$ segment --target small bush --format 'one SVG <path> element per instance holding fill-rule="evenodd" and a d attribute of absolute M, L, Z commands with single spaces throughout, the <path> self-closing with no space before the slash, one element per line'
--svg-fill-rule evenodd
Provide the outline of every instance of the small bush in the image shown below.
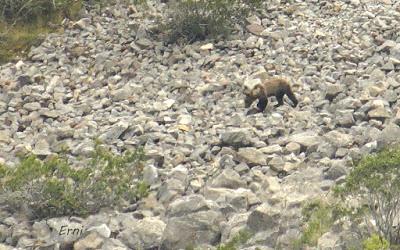
<path fill-rule="evenodd" d="M 348 206 L 356 213 L 363 215 L 363 217 L 372 216 L 376 223 L 376 230 L 378 234 L 383 236 L 392 244 L 396 244 L 400 243 L 400 227 L 395 225 L 400 215 L 400 147 L 387 148 L 376 154 L 365 157 L 359 161 L 346 179 L 344 184 L 335 190 L 336 194 L 341 197 L 344 201 L 351 201 L 353 204 Z"/>
<path fill-rule="evenodd" d="M 0 168 L 0 188 L 5 194 L 10 206 L 15 208 L 25 205 L 30 208 L 35 218 L 42 218 L 67 215 L 74 215 L 83 216 L 97 212 L 102 208 L 112 206 L 119 207 L 125 204 L 134 202 L 147 195 L 148 186 L 140 180 L 143 167 L 144 154 L 142 149 L 138 149 L 133 152 L 126 152 L 121 156 L 113 154 L 96 142 L 95 150 L 87 167 L 77 169 L 69 165 L 65 157 L 53 157 L 43 162 L 33 155 L 25 156 L 16 168 Z"/>
<path fill-rule="evenodd" d="M 335 221 L 342 217 L 345 213 L 344 208 L 337 204 L 332 204 L 319 200 L 315 200 L 305 205 L 302 210 L 302 213 L 305 224 L 305 228 L 300 238 L 292 242 L 292 249 L 303 249 L 304 245 L 313 246 L 317 245 L 318 240 L 322 235 L 330 230 Z"/>
<path fill-rule="evenodd" d="M 250 239 L 251 235 L 248 231 L 244 230 L 242 230 L 229 241 L 227 243 L 219 245 L 217 248 L 217 250 L 237 250 L 239 246 L 243 245 L 244 244 Z"/>
<path fill-rule="evenodd" d="M 174 1 L 170 4 L 169 19 L 166 27 L 169 31 L 169 42 L 178 42 L 182 41 L 191 43 L 192 42 L 205 39 L 211 37 L 216 37 L 219 35 L 225 35 L 229 33 L 235 24 L 243 23 L 244 19 L 249 12 L 251 10 L 259 6 L 263 0 L 183 0 L 181 1 Z"/>
<path fill-rule="evenodd" d="M 364 250 L 388 250 L 389 248 L 389 242 L 385 239 L 381 238 L 379 235 L 375 234 L 372 235 L 372 236 L 363 241 L 363 246 Z"/>

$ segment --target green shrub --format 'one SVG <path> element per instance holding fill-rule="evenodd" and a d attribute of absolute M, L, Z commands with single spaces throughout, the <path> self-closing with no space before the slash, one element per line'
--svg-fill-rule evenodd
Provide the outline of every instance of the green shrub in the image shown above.
<path fill-rule="evenodd" d="M 372 216 L 376 223 L 376 229 L 379 235 L 383 236 L 392 244 L 396 244 L 400 243 L 400 227 L 395 227 L 394 221 L 399 218 L 400 206 L 400 148 L 398 146 L 391 148 L 387 148 L 376 154 L 365 157 L 358 162 L 346 179 L 344 184 L 335 189 L 335 193 L 345 201 L 352 201 L 352 205 L 348 207 L 353 210 L 355 214 L 363 215 L 362 217 Z"/>
<path fill-rule="evenodd" d="M 244 22 L 244 17 L 253 9 L 259 6 L 263 0 L 182 0 L 180 1 L 171 1 L 169 13 L 168 14 L 169 18 L 166 29 L 169 29 L 169 42 L 192 42 L 205 39 L 211 37 L 216 37 L 219 35 L 227 35 L 231 30 L 235 24 L 239 24 Z"/>
<path fill-rule="evenodd" d="M 144 153 L 141 147 L 133 152 L 126 152 L 122 155 L 115 155 L 96 143 L 94 152 L 88 166 L 79 168 L 70 166 L 65 157 L 53 157 L 44 161 L 39 160 L 36 156 L 32 155 L 23 158 L 16 168 L 0 168 L 0 190 L 5 193 L 6 199 L 11 207 L 20 207 L 24 205 L 30 208 L 35 218 L 42 218 L 67 215 L 76 215 L 83 216 L 97 212 L 104 207 L 117 207 L 134 202 L 147 195 L 148 186 L 140 180 L 143 168 Z"/>
<path fill-rule="evenodd" d="M 317 241 L 322 235 L 330 230 L 335 221 L 342 217 L 346 212 L 343 207 L 338 204 L 332 204 L 320 200 L 316 200 L 307 204 L 303 207 L 302 212 L 303 219 L 305 223 L 305 228 L 300 238 L 293 241 L 292 246 L 293 249 L 303 249 L 304 245 L 313 246 L 317 245 Z"/>
<path fill-rule="evenodd" d="M 1 11 L 0 14 L 0 20 L 4 22 L 10 23 L 19 22 L 28 23 L 40 21 L 48 21 L 52 20 L 55 16 L 62 15 L 65 17 L 69 17 L 82 7 L 83 1 L 67 0 L 34 0 L 36 1 L 28 0 L 0 0 Z"/>
<path fill-rule="evenodd" d="M 248 231 L 244 230 L 243 230 L 239 232 L 238 233 L 238 234 L 234 236 L 231 240 L 224 244 L 220 244 L 217 248 L 217 250 L 234 250 L 238 249 L 238 247 L 244 244 L 250 239 L 251 235 Z"/>
<path fill-rule="evenodd" d="M 376 234 L 374 234 L 370 236 L 370 237 L 363 241 L 363 246 L 364 250 L 385 250 L 389 249 L 389 242 L 378 235 Z"/>

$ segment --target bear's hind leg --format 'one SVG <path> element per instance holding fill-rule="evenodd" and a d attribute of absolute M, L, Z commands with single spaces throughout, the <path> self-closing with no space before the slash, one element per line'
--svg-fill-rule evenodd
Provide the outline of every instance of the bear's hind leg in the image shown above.
<path fill-rule="evenodd" d="M 284 104 L 283 101 L 284 93 L 280 92 L 276 95 L 276 98 L 278 102 L 279 103 L 274 106 L 277 107 L 278 107 Z"/>

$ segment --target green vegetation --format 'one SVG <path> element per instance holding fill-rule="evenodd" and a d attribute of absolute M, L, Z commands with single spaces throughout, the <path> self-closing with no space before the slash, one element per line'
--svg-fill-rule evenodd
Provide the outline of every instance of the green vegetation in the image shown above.
<path fill-rule="evenodd" d="M 209 38 L 215 38 L 221 35 L 225 35 L 230 34 L 235 24 L 240 24 L 244 23 L 244 19 L 250 11 L 260 6 L 261 6 L 262 0 L 253 0 L 249 1 L 241 0 L 184 0 L 182 1 L 173 1 L 170 5 L 170 10 L 168 14 L 169 20 L 165 28 L 168 30 L 169 36 L 169 42 L 192 42 Z"/>
<path fill-rule="evenodd" d="M 37 46 L 42 42 L 46 34 L 59 31 L 59 26 L 64 18 L 74 20 L 79 18 L 79 12 L 84 6 L 84 4 L 94 6 L 100 5 L 101 6 L 105 4 L 105 0 L 27 0 L 0 0 L 0 64 L 26 56 L 32 46 Z"/>
<path fill-rule="evenodd" d="M 250 239 L 251 235 L 248 231 L 244 230 L 243 230 L 239 232 L 238 233 L 238 234 L 234 236 L 231 240 L 224 244 L 220 244 L 217 248 L 217 250 L 234 250 L 241 249 L 238 247 L 244 244 Z"/>
<path fill-rule="evenodd" d="M 0 0 L 1 12 L 0 20 L 4 22 L 11 23 L 26 23 L 48 21 L 54 20 L 54 18 L 61 16 L 71 18 L 75 11 L 80 9 L 82 7 L 83 1 L 67 0 L 37 0 L 33 1 L 27 0 Z"/>
<path fill-rule="evenodd" d="M 63 0 L 38 0 L 34 1 L 28 0 L 0 0 L 1 11 L 0 14 L 0 64 L 25 56 L 28 52 L 31 46 L 38 46 L 42 41 L 47 33 L 57 31 L 57 27 L 49 25 L 50 23 L 55 24 L 61 23 L 62 19 L 66 17 L 72 19 L 76 18 L 82 6 L 83 1 Z"/>
<path fill-rule="evenodd" d="M 394 226 L 396 221 L 400 215 L 400 147 L 396 147 L 384 149 L 376 154 L 365 157 L 358 162 L 353 170 L 346 179 L 344 184 L 338 187 L 335 192 L 345 203 L 349 200 L 353 201 L 351 206 L 347 206 L 354 212 L 352 213 L 364 218 L 371 216 L 376 223 L 376 227 L 377 233 L 385 238 L 392 244 L 400 244 L 400 227 Z"/>
<path fill-rule="evenodd" d="M 85 6 L 96 6 L 101 7 L 116 1 L 94 0 L 0 0 L 0 64 L 18 59 L 26 56 L 32 46 L 36 46 L 40 44 L 47 33 L 60 31 L 60 24 L 64 18 L 74 20 L 79 18 L 80 10 Z M 192 42 L 209 38 L 218 38 L 230 34 L 236 24 L 244 24 L 244 20 L 251 11 L 261 6 L 263 0 L 183 0 L 181 1 L 169 1 L 169 10 L 166 16 L 167 24 L 159 23 L 158 27 L 154 27 L 154 32 L 161 32 L 166 34 L 168 42 Z M 121 0 L 121 2 L 129 3 L 133 3 L 138 6 L 146 6 L 147 0 Z"/>
<path fill-rule="evenodd" d="M 224 244 L 222 243 L 218 245 L 216 249 L 219 250 L 237 250 L 248 241 L 251 237 L 251 233 L 246 230 L 241 230 L 230 240 Z M 190 245 L 186 247 L 185 250 L 194 250 L 201 249 L 192 245 Z"/>
<path fill-rule="evenodd" d="M 38 25 L 16 25 L 11 29 L 9 25 L 0 23 L 0 64 L 25 56 L 28 52 L 31 46 L 36 46 L 40 44 L 43 39 L 42 33 L 43 34 L 49 33 L 52 29 L 44 26 Z"/>
<path fill-rule="evenodd" d="M 364 250 L 388 250 L 389 248 L 389 242 L 378 235 L 376 234 L 374 234 L 370 236 L 370 237 L 363 241 L 363 246 Z"/>
<path fill-rule="evenodd" d="M 335 197 L 340 199 L 333 199 L 328 203 L 319 201 L 315 201 L 305 206 L 303 210 L 303 217 L 306 225 L 301 237 L 293 242 L 292 249 L 303 249 L 306 245 L 311 246 L 315 246 L 318 240 L 324 233 L 329 231 L 334 223 L 341 219 L 346 218 L 354 225 L 361 237 L 368 237 L 362 243 L 365 250 L 399 249 L 400 235 L 400 227 L 393 226 L 400 215 L 400 147 L 396 146 L 391 148 L 386 148 L 375 154 L 366 156 L 354 164 L 354 168 L 342 184 L 338 185 L 334 190 Z M 371 218 L 375 221 L 376 226 L 364 222 Z M 365 232 L 376 232 L 370 235 Z M 357 228 L 362 224 L 365 228 Z"/>
<path fill-rule="evenodd" d="M 304 246 L 316 246 L 319 238 L 325 233 L 329 231 L 333 224 L 336 220 L 342 217 L 345 211 L 341 206 L 337 205 L 333 205 L 327 202 L 319 200 L 315 200 L 304 206 L 302 210 L 302 213 L 305 224 L 305 228 L 300 238 L 292 242 L 293 246 L 291 247 L 294 249 L 303 249 Z"/>
<path fill-rule="evenodd" d="M 120 207 L 128 202 L 132 203 L 148 194 L 148 186 L 140 180 L 142 175 L 144 155 L 144 151 L 140 148 L 132 152 L 126 152 L 122 155 L 115 155 L 98 143 L 96 143 L 94 152 L 87 166 L 80 168 L 72 167 L 63 156 L 54 156 L 43 162 L 33 155 L 28 155 L 21 160 L 17 167 L 13 168 L 0 166 L 0 189 L 12 208 L 26 206 L 30 208 L 35 218 L 42 218 L 67 215 L 74 215 L 83 216 L 97 212 L 104 207 Z"/>

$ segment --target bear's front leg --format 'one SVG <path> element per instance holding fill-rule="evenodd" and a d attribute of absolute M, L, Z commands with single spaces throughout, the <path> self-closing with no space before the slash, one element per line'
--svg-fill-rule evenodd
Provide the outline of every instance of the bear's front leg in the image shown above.
<path fill-rule="evenodd" d="M 260 112 L 264 112 L 265 109 L 268 103 L 268 99 L 265 97 L 261 97 L 258 102 L 257 107 L 259 111 Z"/>

